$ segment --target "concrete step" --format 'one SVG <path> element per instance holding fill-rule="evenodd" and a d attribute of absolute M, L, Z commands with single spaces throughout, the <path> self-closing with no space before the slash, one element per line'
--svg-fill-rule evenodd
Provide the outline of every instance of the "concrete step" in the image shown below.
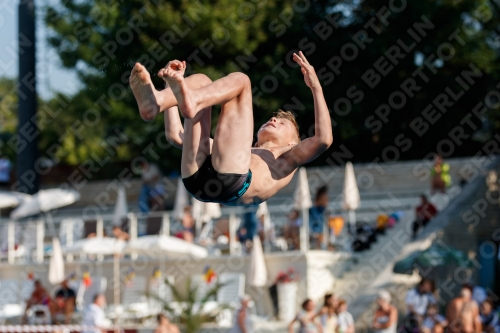
<path fill-rule="evenodd" d="M 399 254 L 400 250 L 404 247 L 405 243 L 395 241 L 402 233 L 406 233 L 409 225 L 413 220 L 414 214 L 409 210 L 405 217 L 392 228 L 387 230 L 385 235 L 378 235 L 376 242 L 372 244 L 370 249 L 365 251 L 353 254 L 353 263 L 349 270 L 345 270 L 335 282 L 332 290 L 341 297 L 346 298 L 350 301 L 354 300 L 361 292 L 365 288 L 371 283 L 378 273 L 382 271 Z"/>
<path fill-rule="evenodd" d="M 353 165 L 362 197 L 373 193 L 376 197 L 381 193 L 392 193 L 409 191 L 420 192 L 429 188 L 429 181 L 422 170 L 428 170 L 432 165 L 420 160 L 393 163 L 361 164 Z M 142 181 L 138 179 L 131 179 L 126 182 L 112 181 L 98 181 L 88 182 L 80 188 L 81 199 L 74 207 L 85 207 L 91 205 L 98 206 L 102 204 L 113 205 L 116 199 L 116 187 L 123 184 L 126 188 L 127 200 L 131 205 L 136 205 Z M 344 167 L 315 167 L 307 168 L 310 189 L 313 193 L 316 188 L 325 184 L 329 185 L 331 198 L 335 198 L 341 195 L 344 179 Z M 458 172 L 465 164 L 474 165 L 472 157 L 445 160 L 450 166 L 450 174 L 455 183 L 458 181 Z M 274 199 L 269 201 L 270 204 L 279 204 L 289 197 L 296 187 L 297 176 L 291 182 L 276 195 Z M 167 195 L 166 196 L 167 204 L 171 206 L 175 197 L 177 179 L 165 178 Z"/>

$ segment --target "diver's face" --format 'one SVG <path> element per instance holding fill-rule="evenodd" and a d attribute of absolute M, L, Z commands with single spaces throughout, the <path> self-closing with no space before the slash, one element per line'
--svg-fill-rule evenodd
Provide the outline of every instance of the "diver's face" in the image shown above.
<path fill-rule="evenodd" d="M 293 123 L 289 120 L 284 118 L 280 118 L 272 117 L 270 120 L 261 126 L 257 134 L 259 146 L 260 145 L 267 141 L 278 141 L 279 146 L 285 146 L 290 144 L 297 143 L 296 132 Z"/>

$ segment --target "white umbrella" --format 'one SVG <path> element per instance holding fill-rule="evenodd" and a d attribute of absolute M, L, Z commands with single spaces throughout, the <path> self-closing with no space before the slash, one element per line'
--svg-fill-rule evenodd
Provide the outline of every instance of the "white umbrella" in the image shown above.
<path fill-rule="evenodd" d="M 30 200 L 31 196 L 30 195 L 18 192 L 2 191 L 0 191 L 0 209 L 15 207 L 22 203 L 22 202 L 26 200 Z"/>
<path fill-rule="evenodd" d="M 307 209 L 312 207 L 312 203 L 310 193 L 307 175 L 306 169 L 302 166 L 298 171 L 299 176 L 296 189 L 294 193 L 294 207 L 297 209 Z"/>
<path fill-rule="evenodd" d="M 269 211 L 268 209 L 267 202 L 263 201 L 265 202 L 260 203 L 257 210 L 256 215 L 259 217 L 263 215 L 267 216 L 268 214 L 269 216 Z"/>
<path fill-rule="evenodd" d="M 22 230 L 21 225 L 13 223 L 9 221 L 10 222 L 0 224 L 0 250 L 4 250 L 8 249 L 9 245 L 9 238 L 11 238 L 10 244 L 11 243 L 15 246 L 14 244 L 19 243 L 22 237 Z"/>
<path fill-rule="evenodd" d="M 64 253 L 69 254 L 105 255 L 114 255 L 113 262 L 113 271 L 114 281 L 113 285 L 114 289 L 114 305 L 119 306 L 119 294 L 120 290 L 119 275 L 119 254 L 123 252 L 125 245 L 124 241 L 109 237 L 96 237 L 94 238 L 88 238 L 79 240 L 70 245 L 66 246 L 63 250 Z"/>
<path fill-rule="evenodd" d="M 54 237 L 53 242 L 52 254 L 50 259 L 48 281 L 53 285 L 61 283 L 65 279 L 64 268 L 64 262 L 63 255 L 60 243 L 58 238 Z"/>
<path fill-rule="evenodd" d="M 76 241 L 72 244 L 64 247 L 62 251 L 66 254 L 78 254 L 101 255 L 110 255 L 120 253 L 122 252 L 125 246 L 125 242 L 124 241 L 109 237 L 97 237 L 93 238 L 87 238 Z"/>
<path fill-rule="evenodd" d="M 203 202 L 200 201 L 194 198 L 191 198 L 191 205 L 192 209 L 191 210 L 193 217 L 193 218 L 197 219 L 198 217 L 200 220 L 203 213 Z"/>
<path fill-rule="evenodd" d="M 297 187 L 294 194 L 294 207 L 302 212 L 302 225 L 300 231 L 300 246 L 302 251 L 305 251 L 309 248 L 308 244 L 309 238 L 309 209 L 312 205 L 308 181 L 306 169 L 302 166 L 298 171 L 298 177 Z"/>
<path fill-rule="evenodd" d="M 128 214 L 128 210 L 125 190 L 123 186 L 120 186 L 118 190 L 117 197 L 114 210 L 112 222 L 113 225 L 121 225 L 121 221 L 125 218 L 126 218 Z"/>
<path fill-rule="evenodd" d="M 79 240 L 63 248 L 63 252 L 66 254 L 76 254 L 99 255 L 114 255 L 113 262 L 113 271 L 114 281 L 113 285 L 114 289 L 114 305 L 119 306 L 119 294 L 120 290 L 119 275 L 119 254 L 123 252 L 125 245 L 124 241 L 109 237 L 96 237 L 94 238 L 88 238 Z"/>
<path fill-rule="evenodd" d="M 214 219 L 221 217 L 221 212 L 220 205 L 217 203 L 206 202 L 202 202 L 192 197 L 192 213 L 195 220 L 195 232 L 197 237 L 201 236 L 202 221 L 207 223 Z"/>
<path fill-rule="evenodd" d="M 80 199 L 80 194 L 76 191 L 56 188 L 54 189 L 42 190 L 32 196 L 32 199 L 25 201 L 11 213 L 10 218 L 17 219 L 33 215 L 43 212 L 47 212 L 51 210 L 69 205 Z"/>
<path fill-rule="evenodd" d="M 359 192 L 354 171 L 353 166 L 351 162 L 347 162 L 345 169 L 345 177 L 344 182 L 343 195 L 342 208 L 349 211 L 349 217 L 351 228 L 351 232 L 354 232 L 355 220 L 355 215 L 354 211 L 359 207 L 360 203 L 360 199 Z"/>
<path fill-rule="evenodd" d="M 218 218 L 221 216 L 221 211 L 219 203 L 206 202 L 202 202 L 192 197 L 192 213 L 194 218 L 203 222 L 207 222 L 211 219 Z"/>
<path fill-rule="evenodd" d="M 179 220 L 183 218 L 184 212 L 184 208 L 188 206 L 189 206 L 189 198 L 187 190 L 186 190 L 181 178 L 179 178 L 177 188 L 176 196 L 175 198 L 173 214 L 175 218 L 179 219 Z"/>
<path fill-rule="evenodd" d="M 267 252 L 269 249 L 270 241 L 271 223 L 270 214 L 268 209 L 267 202 L 263 201 L 265 202 L 260 203 L 257 210 L 256 214 L 259 219 L 263 214 L 264 216 L 263 228 L 264 232 L 264 246 Z"/>
<path fill-rule="evenodd" d="M 264 258 L 264 255 L 261 242 L 259 237 L 255 234 L 253 241 L 250 269 L 249 270 L 249 277 L 248 281 L 251 286 L 262 287 L 266 285 L 267 279 L 267 271 Z"/>
<path fill-rule="evenodd" d="M 220 205 L 221 204 L 209 202 L 211 203 L 204 203 L 204 213 L 203 217 L 206 219 L 203 221 L 207 221 L 211 219 L 215 219 L 221 217 L 221 210 Z"/>
<path fill-rule="evenodd" d="M 130 240 L 123 250 L 124 253 L 134 253 L 148 255 L 164 255 L 176 257 L 187 255 L 198 258 L 206 258 L 209 252 L 205 248 L 183 240 L 176 237 L 161 235 L 151 235 L 137 238 L 137 239 Z"/>

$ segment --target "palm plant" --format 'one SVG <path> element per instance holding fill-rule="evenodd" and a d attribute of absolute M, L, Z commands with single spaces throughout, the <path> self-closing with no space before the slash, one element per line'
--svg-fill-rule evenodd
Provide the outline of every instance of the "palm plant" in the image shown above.
<path fill-rule="evenodd" d="M 172 304 L 163 299 L 153 296 L 161 303 L 164 310 L 170 314 L 181 324 L 185 327 L 185 333 L 197 333 L 201 328 L 204 323 L 212 322 L 216 319 L 220 312 L 230 307 L 224 304 L 218 304 L 208 313 L 203 311 L 206 303 L 216 298 L 218 292 L 224 284 L 218 282 L 210 288 L 201 296 L 199 292 L 200 284 L 193 284 L 191 278 L 187 278 L 184 291 L 180 290 L 167 279 L 165 279 L 165 284 L 170 287 L 174 300 Z"/>

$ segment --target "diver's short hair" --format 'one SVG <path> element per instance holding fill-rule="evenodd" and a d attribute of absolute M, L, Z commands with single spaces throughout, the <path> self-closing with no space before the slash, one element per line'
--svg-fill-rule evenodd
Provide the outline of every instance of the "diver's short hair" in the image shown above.
<path fill-rule="evenodd" d="M 273 117 L 280 119 L 286 119 L 290 121 L 294 125 L 296 132 L 298 142 L 302 141 L 300 140 L 299 127 L 296 121 L 294 114 L 290 111 L 284 111 L 280 109 L 278 111 L 273 113 Z"/>

